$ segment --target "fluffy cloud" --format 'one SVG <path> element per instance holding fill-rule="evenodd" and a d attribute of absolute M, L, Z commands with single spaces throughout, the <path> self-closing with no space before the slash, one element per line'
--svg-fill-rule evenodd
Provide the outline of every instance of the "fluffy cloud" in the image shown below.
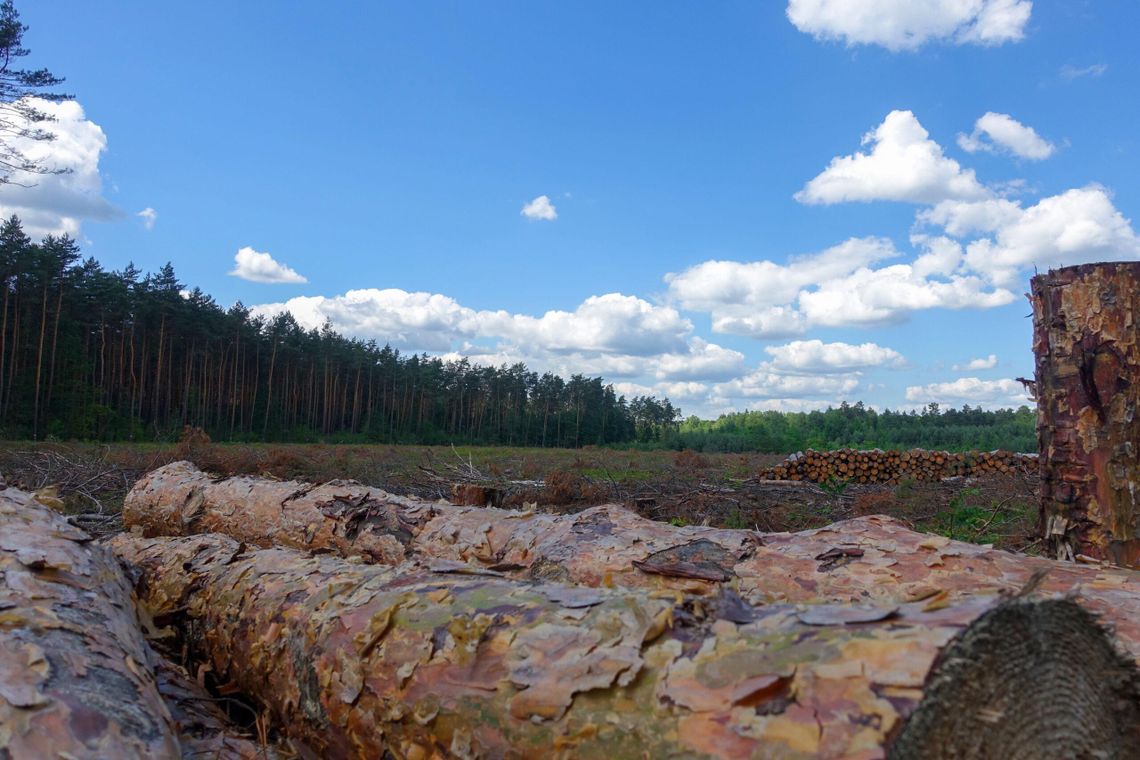
<path fill-rule="evenodd" d="M 974 377 L 966 377 L 954 381 L 918 386 L 909 386 L 906 390 L 906 399 L 911 402 L 949 404 L 953 406 L 959 403 L 979 404 L 985 406 L 1001 406 L 1020 405 L 1030 402 L 1023 385 L 1018 381 L 1012 379 L 992 380 L 984 380 Z"/>
<path fill-rule="evenodd" d="M 954 275 L 944 280 L 918 275 L 914 265 L 900 264 L 875 270 L 863 268 L 844 278 L 822 283 L 816 290 L 802 292 L 798 300 L 800 310 L 809 325 L 837 327 L 857 325 L 870 326 L 902 322 L 914 311 L 936 308 L 951 309 L 987 309 L 1005 305 L 1015 300 L 1014 294 L 1006 289 L 992 289 L 983 278 L 969 275 Z"/>
<path fill-rule="evenodd" d="M 524 205 L 519 214 L 531 220 L 539 220 L 552 221 L 557 219 L 557 212 L 555 207 L 547 195 L 541 195 Z"/>
<path fill-rule="evenodd" d="M 996 367 L 998 362 L 998 357 L 994 354 L 990 354 L 984 358 L 974 358 L 963 364 L 956 364 L 951 367 L 956 371 L 975 371 L 992 369 Z"/>
<path fill-rule="evenodd" d="M 859 377 L 855 374 L 819 375 L 804 375 L 784 374 L 777 371 L 769 364 L 765 363 L 752 372 L 742 377 L 717 385 L 715 390 L 718 395 L 730 398 L 744 398 L 748 399 L 769 398 L 842 397 L 852 393 L 859 385 Z"/>
<path fill-rule="evenodd" d="M 993 283 L 1008 286 L 1016 282 L 1021 272 L 1031 267 L 1040 269 L 1106 260 L 1126 260 L 1140 258 L 1140 239 L 1130 222 L 1114 205 L 1106 190 L 1095 184 L 1045 198 L 1023 211 L 1019 204 L 1014 204 L 1015 214 L 1007 209 L 993 225 L 993 236 L 974 240 L 966 246 L 965 262 L 968 267 L 983 274 Z M 948 218 L 959 219 L 974 213 L 967 209 L 947 214 Z"/>
<path fill-rule="evenodd" d="M 551 310 L 538 317 L 501 311 L 477 311 L 463 306 L 445 295 L 391 289 L 362 289 L 331 297 L 317 296 L 293 298 L 283 303 L 260 305 L 251 310 L 266 317 L 288 310 L 301 325 L 312 330 L 330 320 L 335 329 L 345 334 L 387 342 L 406 350 L 450 351 L 459 341 L 498 338 L 525 349 L 526 356 L 541 354 L 576 356 L 667 357 L 662 376 L 680 377 L 685 362 L 718 370 L 743 360 L 739 354 L 701 341 L 690 342 L 691 323 L 670 306 L 656 306 L 638 298 L 615 293 L 589 297 L 573 311 Z M 631 363 L 629 372 L 638 371 Z"/>
<path fill-rule="evenodd" d="M 794 258 L 784 265 L 765 260 L 753 262 L 707 261 L 682 272 L 666 274 L 670 297 L 686 309 L 712 313 L 714 331 L 768 337 L 783 337 L 800 334 L 809 326 L 793 304 L 803 289 L 817 283 L 844 277 L 861 267 L 898 254 L 891 241 L 880 238 L 851 239 L 817 254 Z"/>
<path fill-rule="evenodd" d="M 821 40 L 839 40 L 849 45 L 876 44 L 893 51 L 913 50 L 932 40 L 962 44 L 996 45 L 1009 41 L 1021 41 L 1032 9 L 1031 0 L 788 0 L 787 17 L 796 28 Z"/>
<path fill-rule="evenodd" d="M 752 401 L 745 406 L 751 411 L 774 411 L 786 413 L 793 412 L 800 412 L 823 411 L 830 407 L 838 406 L 835 402 L 823 399 L 783 398 L 775 398 Z"/>
<path fill-rule="evenodd" d="M 1055 149 L 1053 144 L 1040 137 L 1034 129 L 1021 123 L 1007 114 L 988 112 L 976 121 L 973 132 L 969 135 L 959 134 L 957 140 L 960 147 L 967 152 L 974 153 L 981 151 L 996 152 L 1007 152 L 1019 157 L 1034 160 L 1042 160 L 1052 155 Z"/>
<path fill-rule="evenodd" d="M 744 355 L 737 351 L 709 343 L 698 337 L 694 337 L 689 340 L 687 353 L 668 353 L 655 358 L 652 369 L 654 376 L 661 381 L 727 380 L 741 372 L 744 366 Z"/>
<path fill-rule="evenodd" d="M 616 293 L 589 297 L 573 312 L 551 310 L 540 317 L 512 314 L 503 311 L 479 313 L 480 334 L 502 336 L 523 344 L 537 344 L 551 351 L 592 351 L 642 355 L 658 354 L 683 349 L 685 337 L 692 329 L 692 324 L 671 307 L 653 305 L 641 299 Z"/>
<path fill-rule="evenodd" d="M 32 105 L 55 119 L 38 126 L 55 136 L 51 141 L 35 140 L 18 136 L 7 136 L 7 142 L 30 160 L 53 170 L 62 170 L 67 173 L 42 175 L 19 172 L 12 175 L 10 184 L 0 185 L 0 218 L 16 214 L 21 219 L 25 232 L 35 240 L 48 234 L 66 234 L 78 238 L 83 221 L 109 221 L 123 217 L 123 212 L 103 197 L 99 161 L 108 141 L 101 127 L 86 118 L 83 108 L 75 101 L 55 103 L 32 98 Z"/>
<path fill-rule="evenodd" d="M 307 283 L 307 279 L 291 268 L 275 260 L 269 253 L 259 252 L 248 246 L 241 248 L 234 256 L 235 266 L 228 274 L 248 281 L 274 284 Z"/>
<path fill-rule="evenodd" d="M 991 233 L 1017 221 L 1023 212 L 1019 202 L 996 198 L 976 202 L 944 201 L 931 208 L 920 211 L 916 218 L 918 222 L 942 226 L 947 233 L 955 237 L 965 237 L 977 233 Z"/>
<path fill-rule="evenodd" d="M 832 204 L 841 202 L 882 200 L 929 204 L 948 199 L 975 200 L 988 197 L 990 193 L 978 181 L 973 170 L 964 170 L 957 161 L 945 156 L 940 145 L 932 140 L 911 111 L 895 110 L 888 114 L 881 124 L 863 137 L 862 145 L 872 145 L 869 153 L 857 152 L 851 155 L 835 157 L 824 171 L 810 181 L 793 197 L 804 204 Z"/>
<path fill-rule="evenodd" d="M 798 335 L 816 326 L 876 325 L 902 321 L 913 311 L 932 308 L 990 308 L 1011 302 L 1015 296 L 1007 290 L 990 288 L 981 277 L 953 273 L 962 255 L 956 243 L 938 237 L 927 242 L 928 252 L 913 263 L 873 268 L 871 264 L 899 254 L 886 238 L 852 239 L 819 254 L 794 259 L 784 266 L 770 261 L 748 262 L 708 261 L 680 273 L 666 275 L 670 296 L 686 309 L 710 312 L 714 332 L 774 338 Z"/>
<path fill-rule="evenodd" d="M 854 345 L 841 342 L 825 343 L 819 340 L 793 341 L 784 345 L 768 347 L 764 350 L 773 357 L 771 364 L 773 368 L 784 372 L 805 374 L 818 373 L 823 374 L 846 373 L 861 369 L 884 366 L 897 368 L 905 365 L 905 358 L 895 350 L 870 342 Z"/>
<path fill-rule="evenodd" d="M 158 215 L 154 208 L 148 207 L 141 211 L 137 212 L 136 216 L 142 219 L 142 223 L 145 229 L 149 231 L 154 229 Z"/>

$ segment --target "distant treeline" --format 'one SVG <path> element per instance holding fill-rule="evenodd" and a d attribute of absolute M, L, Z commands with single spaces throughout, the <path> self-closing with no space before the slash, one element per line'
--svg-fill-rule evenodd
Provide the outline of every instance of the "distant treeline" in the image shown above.
<path fill-rule="evenodd" d="M 287 313 L 271 319 L 255 318 L 239 303 L 226 310 L 197 288 L 187 294 L 170 265 L 145 276 L 131 265 L 122 271 L 105 271 L 92 257 L 81 261 L 78 246 L 66 236 L 32 243 L 14 216 L 0 227 L 0 433 L 3 437 L 105 440 L 173 440 L 187 425 L 203 428 L 214 440 L 343 441 L 492 444 L 571 447 L 655 440 L 674 432 L 681 413 L 669 401 L 646 396 L 627 400 L 601 379 L 574 375 L 568 381 L 549 373 L 539 375 L 520 364 L 495 368 L 402 353 L 385 345 L 342 337 L 330 328 L 306 331 Z"/>
<path fill-rule="evenodd" d="M 849 447 L 856 448 L 906 449 L 917 448 L 957 451 L 1003 449 L 1028 453 L 1036 451 L 1035 413 L 1025 406 L 1015 410 L 986 411 L 980 408 L 942 409 L 936 404 L 930 404 L 920 412 L 874 411 L 860 403 L 806 413 L 750 412 L 725 415 L 714 421 L 705 421 L 692 417 L 683 422 L 672 446 L 707 452 L 736 452 L 751 451 L 783 453 L 809 449 L 826 450 Z"/>
<path fill-rule="evenodd" d="M 288 312 L 269 319 L 254 317 L 240 302 L 226 310 L 198 288 L 188 292 L 168 264 L 152 275 L 131 266 L 122 271 L 105 271 L 93 257 L 82 261 L 76 243 L 65 236 L 32 243 L 14 216 L 0 226 L 0 437 L 119 441 L 176 440 L 185 426 L 201 427 L 216 441 L 337 441 L 438 444 L 457 443 L 559 447 L 630 445 L 709 451 L 789 452 L 806 448 L 856 447 L 1035 450 L 1034 421 L 1031 411 L 938 410 L 934 405 L 919 413 L 874 412 L 860 404 L 807 413 L 750 412 L 723 416 L 715 421 L 681 420 L 681 411 L 668 400 L 642 395 L 628 400 L 601 378 L 534 373 L 521 363 L 495 368 L 401 352 L 386 345 L 342 337 L 330 327 L 306 331 Z"/>

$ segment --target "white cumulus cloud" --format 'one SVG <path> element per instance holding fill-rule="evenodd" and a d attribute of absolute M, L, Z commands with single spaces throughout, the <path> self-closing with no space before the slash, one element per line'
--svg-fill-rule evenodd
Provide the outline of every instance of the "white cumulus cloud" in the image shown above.
<path fill-rule="evenodd" d="M 235 266 L 228 274 L 253 282 L 277 284 L 306 283 L 307 279 L 291 268 L 275 260 L 269 253 L 256 251 L 251 247 L 247 246 L 242 248 L 234 256 Z"/>
<path fill-rule="evenodd" d="M 810 181 L 794 196 L 799 202 L 809 204 L 832 204 L 841 202 L 882 200 L 929 204 L 948 199 L 973 200 L 985 198 L 990 194 L 978 181 L 973 170 L 964 169 L 957 161 L 946 156 L 938 143 L 930 139 L 929 134 L 910 110 L 896 110 L 889 113 L 881 124 L 863 137 L 862 144 L 871 146 L 870 153 L 858 152 L 851 155 L 835 157 L 824 171 Z"/>
<path fill-rule="evenodd" d="M 928 251 L 913 263 L 874 267 L 875 262 L 900 255 L 889 240 L 876 238 L 852 239 L 814 255 L 794 259 L 783 265 L 768 261 L 748 262 L 706 261 L 680 273 L 666 275 L 670 296 L 686 309 L 710 313 L 714 332 L 769 338 L 790 337 L 820 326 L 835 327 L 894 323 L 904 320 L 914 311 L 933 308 L 990 308 L 1011 302 L 1015 296 L 1007 290 L 993 288 L 980 276 L 953 272 L 963 255 L 956 243 L 942 239 L 928 241 Z"/>
<path fill-rule="evenodd" d="M 929 42 L 937 41 L 958 44 L 994 45 L 1021 40 L 1032 9 L 1031 0 L 789 0 L 786 15 L 796 28 L 818 39 L 842 41 L 848 45 L 869 44 L 879 45 L 893 51 L 914 50 Z"/>
<path fill-rule="evenodd" d="M 974 377 L 965 377 L 953 381 L 917 386 L 907 386 L 906 397 L 908 401 L 922 403 L 936 403 L 954 406 L 960 403 L 967 403 L 992 407 L 1019 405 L 1029 403 L 1029 398 L 1022 383 L 1014 379 L 984 380 Z"/>
<path fill-rule="evenodd" d="M 792 398 L 825 397 L 829 399 L 847 396 L 859 387 L 859 377 L 855 374 L 831 374 L 809 375 L 784 374 L 774 370 L 770 364 L 762 363 L 757 369 L 741 377 L 716 386 L 716 393 L 724 397 L 752 399 L 761 398 Z"/>
<path fill-rule="evenodd" d="M 557 219 L 557 210 L 547 195 L 540 195 L 522 207 L 520 214 L 528 219 L 550 221 Z"/>
<path fill-rule="evenodd" d="M 1129 220 L 1114 205 L 1108 193 L 1102 186 L 1090 185 L 1045 198 L 1023 210 L 1016 204 L 1017 213 L 1004 216 L 994 229 L 992 237 L 979 238 L 966 245 L 965 263 L 972 269 L 983 274 L 994 283 L 1007 286 L 1016 282 L 1021 272 L 1033 267 L 1042 269 L 1108 260 L 1114 261 L 1140 258 L 1140 239 Z"/>
<path fill-rule="evenodd" d="M 976 371 L 992 369 L 996 367 L 998 362 L 998 357 L 992 353 L 984 358 L 973 358 L 966 363 L 953 365 L 952 369 L 956 371 Z"/>
<path fill-rule="evenodd" d="M 49 234 L 79 236 L 83 221 L 110 221 L 123 217 L 123 212 L 104 198 L 99 162 L 107 144 L 106 136 L 99 125 L 87 119 L 83 107 L 76 101 L 54 103 L 38 99 L 30 99 L 35 108 L 53 117 L 54 121 L 38 124 L 55 138 L 49 141 L 9 135 L 6 140 L 27 158 L 51 170 L 63 170 L 67 173 L 46 175 L 18 172 L 11 175 L 11 182 L 0 186 L 0 218 L 16 214 L 21 220 L 25 233 L 35 240 Z"/>
<path fill-rule="evenodd" d="M 142 219 L 142 223 L 145 229 L 150 230 L 154 229 L 158 215 L 154 208 L 148 207 L 141 211 L 137 212 L 136 216 Z"/>
<path fill-rule="evenodd" d="M 826 374 L 847 373 L 857 370 L 876 367 L 887 367 L 898 368 L 905 365 L 904 357 L 893 349 L 868 342 L 857 345 L 840 342 L 824 343 L 817 339 L 803 341 L 793 341 L 783 345 L 766 347 L 765 351 L 773 357 L 772 367 L 781 371 L 804 374 L 817 373 Z"/>
<path fill-rule="evenodd" d="M 1043 160 L 1055 153 L 1055 146 L 1040 136 L 1032 127 L 1025 125 L 1008 115 L 994 112 L 988 112 L 976 120 L 973 132 L 968 135 L 959 133 L 957 140 L 960 147 L 967 152 L 974 153 L 981 151 L 994 152 L 1007 152 L 1019 157 L 1032 160 Z"/>

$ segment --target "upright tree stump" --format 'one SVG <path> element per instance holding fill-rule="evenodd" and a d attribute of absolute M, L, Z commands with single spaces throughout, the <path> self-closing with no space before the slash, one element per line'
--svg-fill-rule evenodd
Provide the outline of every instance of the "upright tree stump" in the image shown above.
<path fill-rule="evenodd" d="M 1086 555 L 1136 569 L 1140 565 L 1140 324 L 1140 261 L 1083 265 L 1053 270 L 1031 280 L 1036 364 L 1037 427 L 1041 473 L 1041 530 L 1048 549 L 1060 560 Z"/>

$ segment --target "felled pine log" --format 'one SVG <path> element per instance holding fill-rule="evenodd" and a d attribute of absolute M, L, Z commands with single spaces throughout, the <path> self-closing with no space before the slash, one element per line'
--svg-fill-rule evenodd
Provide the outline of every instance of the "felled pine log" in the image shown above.
<path fill-rule="evenodd" d="M 235 731 L 207 691 L 153 651 L 144 639 L 129 583 L 111 552 L 29 494 L 12 487 L 0 489 L 0 660 L 0 758 L 169 758 L 227 760 L 269 759 L 280 755 Z"/>
<path fill-rule="evenodd" d="M 104 548 L 90 545 L 92 538 L 28 494 L 11 487 L 0 491 L 0 644 L 0 758 L 177 758 L 181 754 L 174 724 L 154 681 L 153 656 L 139 627 L 130 587 L 114 557 Z"/>
<path fill-rule="evenodd" d="M 1037 429 L 1042 484 L 1041 525 L 1045 542 L 1057 558 L 1071 560 L 1081 555 L 1107 559 L 1125 567 L 1140 568 L 1140 461 L 1140 261 L 1070 266 L 1033 277 L 1031 284 L 1036 364 L 1034 387 L 1038 413 Z"/>
<path fill-rule="evenodd" d="M 902 523 L 880 515 L 859 518 L 800 533 L 769 534 L 693 526 L 677 527 L 643 518 L 612 504 L 569 515 L 452 506 L 398 497 L 356 483 L 339 481 L 318 486 L 245 477 L 217 480 L 182 461 L 157 470 L 140 480 L 125 501 L 124 520 L 148 536 L 219 532 L 258 546 L 284 545 L 347 556 L 360 555 L 377 562 L 415 555 L 455 564 L 456 571 L 475 569 L 513 578 L 712 595 L 727 585 L 751 604 L 880 601 L 893 604 L 928 599 L 951 601 L 972 595 L 1017 591 L 1036 573 L 1046 573 L 1040 587 L 1046 593 L 1071 595 L 1114 627 L 1122 644 L 1140 661 L 1140 573 L 1101 565 L 1080 565 L 1024 556 L 908 530 Z M 393 547 L 386 555 L 370 548 L 381 545 Z"/>
<path fill-rule="evenodd" d="M 950 605 L 939 599 L 891 605 L 752 606 L 725 588 L 718 596 L 699 598 L 629 589 L 597 589 L 437 572 L 412 562 L 390 568 L 282 549 L 253 550 L 219 534 L 154 540 L 123 534 L 111 541 L 117 554 L 137 570 L 140 599 L 160 623 L 174 625 L 221 679 L 267 706 L 280 726 L 313 757 L 380 757 L 386 752 L 397 758 L 662 757 L 1022 757 L 1125 756 L 1140 738 L 1140 684 L 1134 662 L 1118 653 L 1096 620 L 1073 601 L 975 596 Z"/>

